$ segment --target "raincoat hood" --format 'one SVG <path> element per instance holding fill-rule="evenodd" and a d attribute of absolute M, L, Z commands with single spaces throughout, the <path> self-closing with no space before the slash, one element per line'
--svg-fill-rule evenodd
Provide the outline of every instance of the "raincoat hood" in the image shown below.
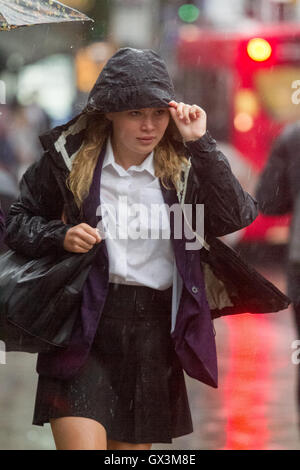
<path fill-rule="evenodd" d="M 175 93 L 173 84 L 169 75 L 164 61 L 157 53 L 152 50 L 141 50 L 130 48 L 122 48 L 115 53 L 106 64 L 98 78 L 89 96 L 87 105 L 85 111 L 90 112 L 117 112 L 132 109 L 167 107 L 169 102 L 175 99 Z"/>
<path fill-rule="evenodd" d="M 130 48 L 121 48 L 111 57 L 103 69 L 89 95 L 87 103 L 81 112 L 66 123 L 54 128 L 40 136 L 41 143 L 45 151 L 50 151 L 60 166 L 66 166 L 70 172 L 74 160 L 84 140 L 88 115 L 96 113 L 118 112 L 133 109 L 167 107 L 169 102 L 175 99 L 174 87 L 163 60 L 154 50 L 141 50 Z"/>

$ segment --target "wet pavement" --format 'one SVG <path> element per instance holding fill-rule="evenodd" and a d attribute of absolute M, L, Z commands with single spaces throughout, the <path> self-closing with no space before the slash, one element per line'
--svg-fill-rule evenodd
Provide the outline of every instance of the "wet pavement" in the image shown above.
<path fill-rule="evenodd" d="M 173 444 L 154 444 L 151 449 L 207 449 L 211 450 L 226 449 L 279 449 L 300 449 L 300 434 L 298 430 L 298 416 L 296 402 L 296 383 L 297 365 L 292 364 L 292 341 L 297 340 L 291 308 L 282 312 L 260 315 L 243 314 L 215 320 L 216 337 L 219 362 L 219 389 L 213 389 L 185 375 L 194 427 L 194 433 L 173 440 Z M 9 353 L 6 357 L 6 364 L 0 365 L 0 449 L 14 450 L 31 449 L 40 450 L 55 449 L 49 424 L 42 427 L 31 425 L 37 381 L 37 375 L 35 371 L 36 355 Z M 285 282 L 282 270 L 274 269 L 259 270 L 284 292 Z"/>

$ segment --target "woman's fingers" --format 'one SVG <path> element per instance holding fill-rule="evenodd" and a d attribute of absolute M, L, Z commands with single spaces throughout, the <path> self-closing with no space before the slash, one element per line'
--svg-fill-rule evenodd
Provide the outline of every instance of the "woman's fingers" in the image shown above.
<path fill-rule="evenodd" d="M 171 101 L 167 104 L 172 107 L 177 108 L 178 104 L 176 101 Z"/>
<path fill-rule="evenodd" d="M 189 124 L 190 122 L 190 106 L 186 105 L 184 105 L 183 108 L 183 119 L 186 124 Z"/>
<path fill-rule="evenodd" d="M 197 105 L 192 105 L 190 109 L 190 114 L 192 115 L 193 119 L 195 119 L 200 116 L 200 111 L 199 107 L 195 106 Z"/>
<path fill-rule="evenodd" d="M 183 112 L 184 102 L 183 104 L 182 102 L 178 104 L 177 109 L 177 114 L 180 119 L 183 119 Z"/>
<path fill-rule="evenodd" d="M 94 247 L 95 242 L 91 243 L 88 242 L 80 237 L 75 237 L 74 240 L 74 245 L 83 249 L 89 250 Z"/>
<path fill-rule="evenodd" d="M 74 250 L 76 250 L 76 252 L 86 252 L 90 251 L 93 246 L 87 246 L 87 245 L 80 242 L 76 242 L 78 243 L 74 243 Z"/>
<path fill-rule="evenodd" d="M 201 109 L 200 107 L 196 105 L 191 105 L 193 106 L 189 106 L 189 114 L 191 119 L 196 119 L 200 117 L 201 115 Z"/>
<path fill-rule="evenodd" d="M 100 236 L 99 231 L 96 227 L 96 229 L 87 224 L 84 223 L 80 224 L 80 225 L 82 237 L 86 242 L 90 243 L 94 243 L 94 239 L 96 239 L 96 243 L 101 241 L 101 237 Z"/>
<path fill-rule="evenodd" d="M 197 114 L 196 115 L 200 116 L 202 111 L 202 109 L 197 105 L 193 105 L 192 107 L 193 111 Z"/>
<path fill-rule="evenodd" d="M 98 230 L 88 225 L 88 224 L 83 223 L 73 227 L 67 231 L 64 242 L 64 248 L 68 251 L 74 252 L 81 253 L 87 252 L 92 249 L 94 245 L 102 240 Z"/>
<path fill-rule="evenodd" d="M 205 111 L 197 105 L 189 105 L 182 102 L 178 103 L 172 100 L 169 104 L 170 108 L 170 113 L 175 122 L 180 133 L 184 140 L 185 141 L 194 141 L 199 139 L 205 134 L 207 129 L 206 124 L 207 119 Z"/>
<path fill-rule="evenodd" d="M 201 115 L 201 109 L 199 106 L 195 105 L 189 105 L 182 102 L 178 103 L 174 102 L 176 101 L 171 101 L 169 104 L 171 107 L 176 109 L 176 113 L 178 118 L 182 120 L 187 124 L 189 124 L 191 120 L 198 119 Z"/>

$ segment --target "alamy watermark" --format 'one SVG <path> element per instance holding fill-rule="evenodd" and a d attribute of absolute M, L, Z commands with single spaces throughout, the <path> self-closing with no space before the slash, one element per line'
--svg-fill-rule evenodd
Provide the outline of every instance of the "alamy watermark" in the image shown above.
<path fill-rule="evenodd" d="M 300 102 L 300 80 L 296 80 L 294 81 L 293 81 L 291 86 L 293 89 L 297 89 L 292 93 L 292 95 L 291 99 L 293 104 L 298 105 Z"/>
<path fill-rule="evenodd" d="M 6 349 L 5 342 L 1 340 L 0 341 L 0 365 L 6 364 Z"/>
<path fill-rule="evenodd" d="M 5 105 L 6 103 L 6 86 L 4 81 L 0 80 L 0 105 Z M 0 115 L 2 114 L 0 111 Z"/>
<path fill-rule="evenodd" d="M 204 204 L 184 204 L 183 207 L 177 202 L 172 205 L 157 203 L 152 203 L 148 205 L 140 203 L 129 204 L 127 196 L 119 196 L 117 204 L 101 203 L 97 209 L 96 215 L 101 217 L 97 227 L 102 238 L 119 239 L 130 239 L 134 240 L 141 239 L 170 239 L 171 235 L 171 229 L 170 225 L 171 213 L 173 216 L 173 237 L 176 239 L 187 239 L 185 250 L 197 250 L 203 247 L 202 241 L 204 238 Z"/>
<path fill-rule="evenodd" d="M 292 353 L 291 357 L 291 360 L 294 365 L 299 365 L 300 363 L 300 340 L 294 340 L 291 344 L 291 348 L 296 350 Z"/>

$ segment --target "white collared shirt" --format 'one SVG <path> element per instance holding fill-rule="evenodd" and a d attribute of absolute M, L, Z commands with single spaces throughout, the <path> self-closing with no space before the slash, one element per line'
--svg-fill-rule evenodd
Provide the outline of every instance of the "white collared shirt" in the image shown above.
<path fill-rule="evenodd" d="M 109 282 L 136 285 L 144 285 L 155 289 L 164 290 L 172 285 L 175 259 L 172 243 L 170 239 L 170 225 L 167 211 L 160 186 L 159 179 L 155 175 L 153 156 L 153 152 L 145 158 L 141 165 L 133 165 L 126 170 L 115 161 L 111 143 L 109 138 L 102 168 L 100 197 L 102 206 L 103 224 L 99 234 L 103 236 L 105 229 L 105 237 L 109 260 Z M 133 204 L 142 204 L 142 212 L 138 210 L 132 216 L 130 212 Z M 161 215 L 155 217 L 153 210 L 152 204 L 159 204 Z M 134 233 L 134 239 L 131 235 L 132 229 Z"/>

